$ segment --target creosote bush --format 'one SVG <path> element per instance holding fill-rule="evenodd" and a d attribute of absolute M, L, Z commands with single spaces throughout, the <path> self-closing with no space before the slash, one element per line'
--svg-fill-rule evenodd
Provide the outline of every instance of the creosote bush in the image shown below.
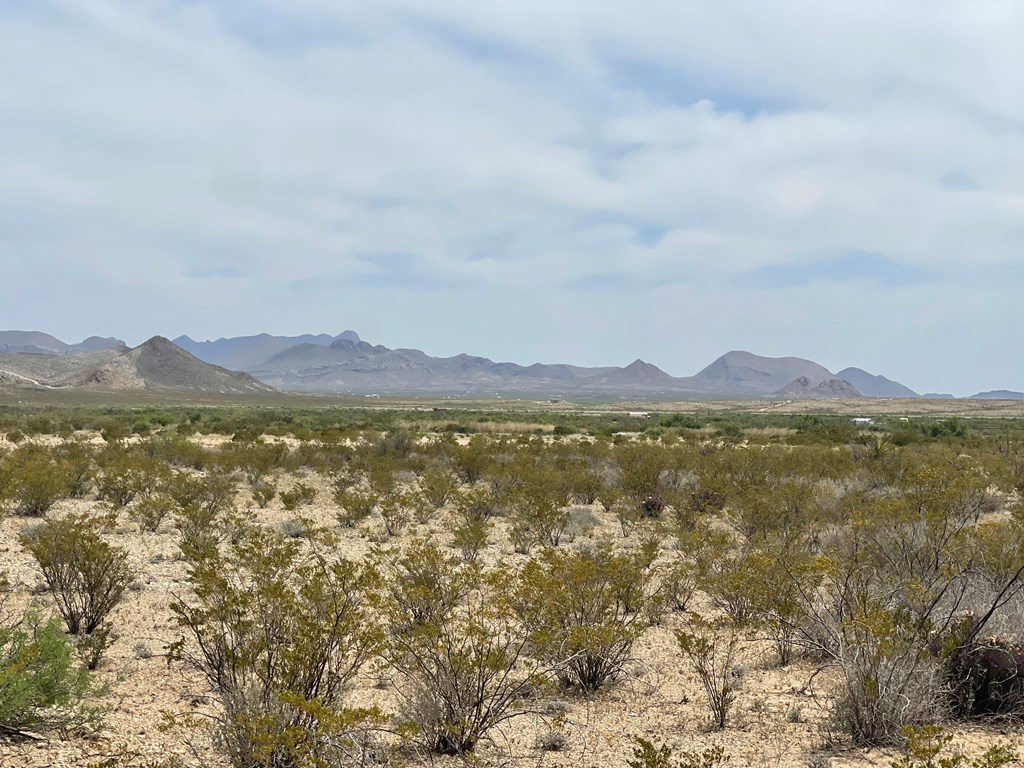
<path fill-rule="evenodd" d="M 77 637 L 91 669 L 97 666 L 109 642 L 110 627 L 106 621 L 109 614 L 121 601 L 134 576 L 126 550 L 109 544 L 103 537 L 113 528 L 113 516 L 97 517 L 79 514 L 71 514 L 56 520 L 50 520 L 22 535 L 22 544 L 34 557 L 70 633 Z"/>
<path fill-rule="evenodd" d="M 736 625 L 729 622 L 709 624 L 699 616 L 693 615 L 690 630 L 676 629 L 677 643 L 684 657 L 688 660 L 698 677 L 705 692 L 708 707 L 715 727 L 722 730 L 726 727 L 729 713 L 735 702 L 741 680 L 735 673 L 736 660 L 742 637 L 740 630 Z"/>
<path fill-rule="evenodd" d="M 651 587 L 653 551 L 645 548 L 626 554 L 615 554 L 606 541 L 591 548 L 576 552 L 547 548 L 526 564 L 511 594 L 514 610 L 530 633 L 531 653 L 554 668 L 563 684 L 587 691 L 595 691 L 614 679 L 631 657 L 634 642 L 644 630 L 659 620 L 662 607 L 661 597 Z"/>
<path fill-rule="evenodd" d="M 905 738 L 904 755 L 891 763 L 891 768 L 1001 768 L 1016 762 L 1017 754 L 1008 743 L 997 743 L 988 748 L 980 757 L 969 760 L 958 748 L 949 749 L 953 737 L 937 724 L 918 727 L 906 727 L 901 730 Z"/>
<path fill-rule="evenodd" d="M 340 743 L 354 749 L 362 739 L 381 727 L 384 717 L 379 711 L 347 708 L 345 698 L 352 677 L 379 651 L 383 636 L 370 602 L 381 586 L 376 570 L 333 556 L 329 536 L 312 530 L 302 542 L 254 525 L 242 525 L 230 545 L 198 552 L 188 571 L 194 598 L 180 598 L 170 606 L 186 635 L 172 647 L 173 655 L 188 662 L 203 674 L 218 697 L 221 709 L 216 743 L 233 766 L 301 766 L 331 759 Z"/>
<path fill-rule="evenodd" d="M 16 512 L 25 516 L 41 517 L 54 506 L 57 501 L 69 494 L 65 463 L 46 447 L 27 443 L 15 450 L 0 466 L 0 485 L 6 486 L 6 493 L 14 503 Z"/>
<path fill-rule="evenodd" d="M 464 565 L 430 545 L 417 545 L 393 567 L 389 597 L 383 610 L 392 629 L 385 645 L 385 657 L 400 677 L 399 691 L 405 702 L 405 716 L 414 723 L 429 749 L 440 754 L 461 755 L 471 753 L 487 731 L 524 712 L 522 701 L 543 678 L 542 664 L 528 656 L 529 633 L 513 616 L 506 601 L 511 588 L 508 574 L 483 575 L 477 567 Z"/>

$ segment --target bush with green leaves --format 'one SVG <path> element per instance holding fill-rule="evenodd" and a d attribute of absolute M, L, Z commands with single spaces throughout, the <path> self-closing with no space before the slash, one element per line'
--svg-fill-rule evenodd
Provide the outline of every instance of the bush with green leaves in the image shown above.
<path fill-rule="evenodd" d="M 41 517 L 69 492 L 65 464 L 47 447 L 29 443 L 19 447 L 6 458 L 0 467 L 1 485 L 5 486 L 8 497 L 13 501 L 16 512 L 25 516 Z"/>
<path fill-rule="evenodd" d="M 199 553 L 188 569 L 192 596 L 181 596 L 170 606 L 185 634 L 172 648 L 172 656 L 184 660 L 203 674 L 221 704 L 215 743 L 234 767 L 313 765 L 330 757 L 339 740 L 355 742 L 359 730 L 378 726 L 382 717 L 378 711 L 354 710 L 346 706 L 346 693 L 355 674 L 381 648 L 382 632 L 371 604 L 381 585 L 376 570 L 334 556 L 332 541 L 320 530 L 301 541 L 255 525 L 246 525 L 223 551 L 215 548 Z"/>
<path fill-rule="evenodd" d="M 1007 743 L 1003 742 L 992 745 L 980 756 L 969 760 L 963 752 L 955 748 L 949 749 L 953 736 L 937 725 L 927 725 L 919 727 L 905 727 L 901 731 L 906 740 L 904 747 L 904 755 L 891 762 L 891 768 L 999 768 L 1016 763 L 1018 753 Z"/>
<path fill-rule="evenodd" d="M 377 507 L 378 497 L 372 490 L 361 487 L 353 486 L 340 489 L 335 493 L 335 501 L 339 508 L 336 517 L 340 525 L 347 528 L 352 528 L 368 518 Z"/>
<path fill-rule="evenodd" d="M 508 574 L 483 575 L 478 568 L 462 565 L 429 545 L 420 545 L 407 554 L 391 577 L 389 596 L 384 605 L 384 614 L 392 628 L 385 646 L 385 657 L 400 678 L 398 689 L 405 703 L 405 716 L 414 724 L 431 752 L 460 756 L 473 752 L 478 742 L 493 728 L 525 712 L 523 701 L 543 676 L 542 664 L 528 656 L 529 633 L 510 611 L 506 600 L 511 587 Z"/>
<path fill-rule="evenodd" d="M 84 652 L 90 670 L 97 666 L 109 642 L 110 627 L 106 620 L 111 612 L 121 601 L 135 574 L 128 561 L 128 552 L 107 542 L 104 537 L 114 526 L 114 516 L 99 517 L 74 513 L 59 519 L 50 520 L 22 534 L 22 544 L 35 559 L 68 629 Z"/>
<path fill-rule="evenodd" d="M 732 622 L 707 623 L 701 617 L 694 615 L 690 628 L 676 630 L 676 637 L 679 648 L 697 675 L 705 692 L 708 707 L 715 727 L 722 730 L 726 727 L 729 713 L 735 702 L 741 679 L 734 673 L 742 636 L 740 628 Z"/>
<path fill-rule="evenodd" d="M 285 509 L 292 512 L 301 506 L 306 506 L 310 505 L 315 501 L 317 494 L 317 490 L 314 486 L 302 482 L 298 482 L 289 490 L 280 492 L 279 496 Z"/>
<path fill-rule="evenodd" d="M 59 618 L 44 619 L 31 610 L 14 620 L 10 618 L 0 619 L 0 739 L 24 732 L 56 731 L 65 737 L 79 731 L 95 732 L 102 724 L 102 709 L 92 702 L 102 692 L 77 658 L 75 645 L 65 633 Z"/>
<path fill-rule="evenodd" d="M 630 768 L 718 768 L 729 762 L 729 756 L 721 746 L 710 747 L 701 751 L 683 751 L 678 758 L 674 759 L 673 750 L 666 744 L 656 746 L 648 740 L 634 735 L 632 739 L 635 745 L 632 751 L 632 759 L 626 761 L 626 765 Z"/>
<path fill-rule="evenodd" d="M 539 466 L 532 466 L 522 470 L 524 474 L 515 490 L 509 494 L 512 511 L 512 525 L 520 531 L 519 537 L 529 536 L 533 540 L 527 544 L 556 547 L 560 545 L 571 520 L 571 511 L 566 505 L 566 496 L 557 473 Z"/>
<path fill-rule="evenodd" d="M 67 494 L 72 498 L 84 498 L 92 489 L 95 472 L 94 461 L 94 452 L 91 447 L 79 441 L 68 441 L 55 448 L 55 454 L 61 466 L 63 472 Z"/>
<path fill-rule="evenodd" d="M 511 596 L 513 609 L 530 632 L 531 653 L 554 668 L 563 684 L 594 692 L 618 676 L 632 656 L 633 644 L 643 631 L 661 619 L 662 599 L 652 587 L 654 551 L 646 547 L 630 553 L 616 554 L 609 543 L 603 542 L 577 553 L 547 548 L 525 565 Z"/>
<path fill-rule="evenodd" d="M 140 447 L 124 446 L 116 442 L 107 446 L 97 457 L 99 468 L 99 475 L 96 481 L 97 495 L 99 499 L 109 502 L 116 508 L 125 507 L 138 497 L 143 498 L 156 492 L 166 484 L 171 473 L 167 463 L 146 454 Z"/>
<path fill-rule="evenodd" d="M 157 531 L 162 523 L 178 508 L 174 499 L 164 493 L 156 493 L 133 503 L 128 509 L 128 513 L 131 518 L 139 527 L 141 531 L 151 533 Z"/>
<path fill-rule="evenodd" d="M 419 477 L 419 488 L 429 502 L 436 508 L 443 507 L 448 500 L 454 495 L 459 486 L 459 479 L 449 467 L 442 463 L 436 461 L 428 464 Z"/>

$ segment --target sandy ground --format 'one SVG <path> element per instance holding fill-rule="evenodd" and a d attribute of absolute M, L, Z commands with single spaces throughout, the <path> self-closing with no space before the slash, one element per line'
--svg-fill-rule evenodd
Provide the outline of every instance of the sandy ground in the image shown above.
<path fill-rule="evenodd" d="M 822 745 L 821 727 L 829 704 L 829 674 L 818 675 L 807 687 L 816 668 L 804 662 L 778 669 L 767 644 L 747 642 L 743 649 L 743 685 L 728 729 L 711 732 L 702 688 L 677 649 L 672 630 L 685 620 L 675 613 L 645 633 L 635 648 L 635 658 L 621 682 L 591 697 L 563 695 L 565 749 L 554 753 L 537 749 L 537 738 L 552 728 L 552 716 L 526 715 L 496 730 L 478 750 L 478 765 L 580 766 L 623 766 L 630 755 L 633 734 L 686 751 L 722 744 L 735 766 L 805 767 Z M 39 743 L 0 741 L 0 767 L 75 768 L 99 761 L 126 747 L 143 755 L 189 757 L 183 732 L 161 732 L 159 725 L 166 712 L 177 716 L 211 712 L 207 689 L 199 675 L 177 663 L 167 664 L 165 648 L 180 636 L 168 606 L 175 595 L 188 593 L 184 562 L 177 557 L 176 532 L 166 522 L 157 533 L 142 533 L 123 513 L 112 542 L 129 549 L 138 580 L 112 618 L 118 636 L 98 674 L 109 687 L 107 727 L 101 738 L 61 740 L 55 736 Z M 6 570 L 17 591 L 17 599 L 50 606 L 39 572 L 18 542 L 19 533 L 39 521 L 9 515 L 0 520 L 0 570 Z M 358 681 L 353 700 L 393 708 L 397 701 L 389 676 L 367 672 Z M 370 520 L 359 529 L 339 529 L 345 556 L 362 558 L 383 532 L 379 520 Z M 1022 734 L 973 729 L 956 731 L 957 743 L 973 753 L 1000 739 L 1008 739 L 1024 752 Z M 892 752 L 851 750 L 832 753 L 833 767 L 889 766 L 894 756 Z M 328 488 L 314 475 L 297 478 L 320 485 L 318 501 L 299 511 L 320 524 L 333 524 L 335 511 Z M 523 557 L 514 553 L 499 519 L 493 543 L 483 554 L 485 564 Z M 275 500 L 267 510 L 253 510 L 259 522 L 273 527 L 296 516 Z M 419 535 L 446 541 L 443 513 L 426 525 L 412 525 L 402 538 Z M 592 535 L 609 535 L 625 546 L 615 520 L 594 506 L 600 525 Z M 97 501 L 61 501 L 50 514 L 56 516 L 97 507 Z M 216 756 L 207 752 L 189 765 L 221 765 Z M 238 504 L 245 508 L 251 504 L 247 492 L 239 492 Z M 293 477 L 282 480 L 282 488 L 297 480 Z M 439 759 L 430 764 L 458 764 Z"/>

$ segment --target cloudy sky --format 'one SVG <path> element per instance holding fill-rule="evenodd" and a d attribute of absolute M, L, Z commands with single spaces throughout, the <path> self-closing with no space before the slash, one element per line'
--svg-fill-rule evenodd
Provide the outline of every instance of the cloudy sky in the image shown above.
<path fill-rule="evenodd" d="M 835 371 L 852 364 L 899 380 L 921 392 L 1024 387 L 1024 4 L 1014 1 L 629 0 L 36 0 L 0 4 L 0 328 L 45 330 L 71 342 L 95 333 L 139 342 L 154 334 L 202 339 L 247 334 L 357 331 L 369 341 L 441 354 L 467 352 L 524 363 L 626 364 L 638 356 L 676 375 L 690 375 L 728 349 L 812 358 Z"/>

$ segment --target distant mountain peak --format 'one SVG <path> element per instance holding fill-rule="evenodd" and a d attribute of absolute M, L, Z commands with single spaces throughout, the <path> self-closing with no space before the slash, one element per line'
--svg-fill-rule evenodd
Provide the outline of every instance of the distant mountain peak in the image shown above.
<path fill-rule="evenodd" d="M 718 358 L 694 376 L 693 381 L 701 387 L 713 391 L 746 391 L 752 394 L 769 394 L 800 378 L 806 378 L 814 383 L 833 378 L 833 374 L 827 369 L 812 361 L 794 357 L 770 358 L 739 350 L 733 350 Z"/>
<path fill-rule="evenodd" d="M 1015 391 L 1002 389 L 984 392 L 980 392 L 970 396 L 968 399 L 981 400 L 1024 400 L 1024 392 Z"/>
<path fill-rule="evenodd" d="M 845 380 L 834 378 L 815 383 L 805 375 L 797 378 L 781 389 L 771 395 L 771 396 L 793 399 L 835 399 L 858 398 L 864 396 L 858 390 Z"/>
<path fill-rule="evenodd" d="M 864 395 L 870 397 L 901 398 L 918 398 L 919 394 L 904 385 L 880 375 L 874 375 L 857 367 L 849 367 L 837 373 L 836 377 L 849 382 Z"/>

